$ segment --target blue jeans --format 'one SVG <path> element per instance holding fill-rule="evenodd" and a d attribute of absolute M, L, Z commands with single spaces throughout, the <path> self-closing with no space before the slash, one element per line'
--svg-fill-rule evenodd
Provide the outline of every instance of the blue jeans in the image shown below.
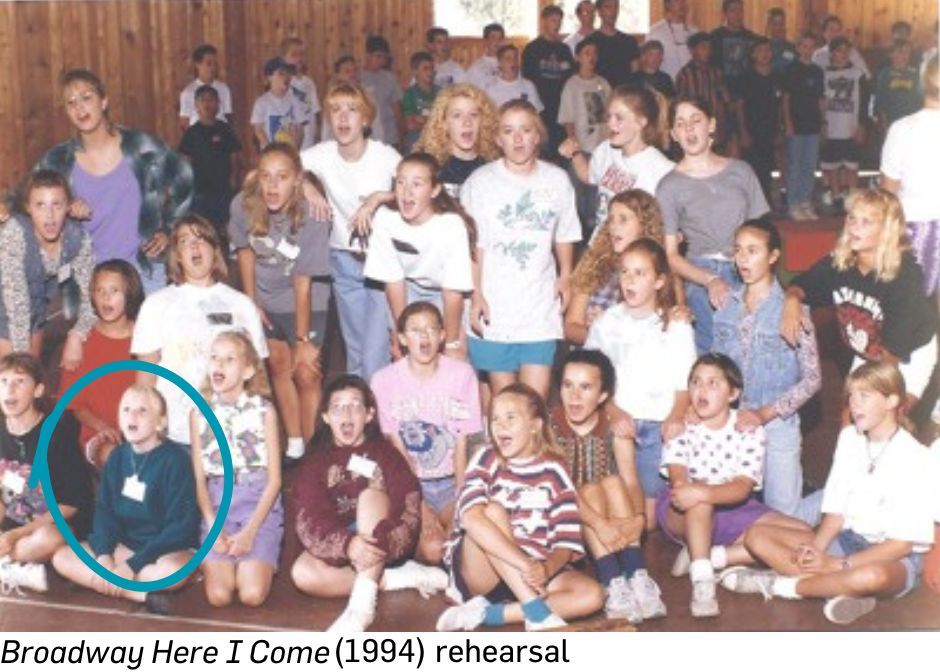
<path fill-rule="evenodd" d="M 819 134 L 810 135 L 796 135 L 787 138 L 786 150 L 787 154 L 787 167 L 786 171 L 787 185 L 787 199 L 789 207 L 811 202 L 816 171 L 819 155 Z"/>
<path fill-rule="evenodd" d="M 693 315 L 694 321 L 694 332 L 697 354 L 701 355 L 711 351 L 713 339 L 713 319 L 714 309 L 709 300 L 707 289 L 703 286 L 686 280 L 685 285 L 687 304 Z M 691 257 L 687 260 L 698 268 L 702 269 L 719 277 L 723 280 L 734 290 L 742 285 L 736 273 L 733 262 L 699 257 Z"/>
<path fill-rule="evenodd" d="M 655 499 L 667 486 L 666 480 L 660 476 L 660 468 L 662 449 L 661 422 L 646 420 L 636 420 L 635 454 L 637 473 L 647 499 Z"/>
<path fill-rule="evenodd" d="M 330 254 L 334 283 L 333 287 L 341 329 L 346 351 L 346 369 L 348 373 L 360 376 L 368 382 L 374 373 L 388 364 L 390 360 L 389 322 L 389 310 L 384 291 L 366 286 L 363 271 L 364 264 L 351 252 L 340 250 L 331 250 Z"/>
<path fill-rule="evenodd" d="M 800 507 L 803 482 L 801 462 L 801 437 L 799 417 L 793 416 L 785 420 L 777 418 L 764 426 L 767 437 L 767 447 L 765 458 L 763 492 L 763 500 L 768 506 L 789 516 L 796 515 Z"/>
<path fill-rule="evenodd" d="M 149 271 L 142 268 L 135 260 L 134 265 L 140 276 L 143 290 L 145 295 L 149 295 L 158 290 L 167 287 L 167 278 L 165 261 L 162 259 L 151 260 L 151 265 Z"/>

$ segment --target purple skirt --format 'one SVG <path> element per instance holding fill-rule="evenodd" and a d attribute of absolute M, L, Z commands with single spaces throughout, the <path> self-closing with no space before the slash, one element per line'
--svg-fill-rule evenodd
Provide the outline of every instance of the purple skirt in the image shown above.
<path fill-rule="evenodd" d="M 940 288 L 940 220 L 932 220 L 923 222 L 907 222 L 907 233 L 911 243 L 912 251 L 923 272 L 925 295 L 930 296 Z"/>
<path fill-rule="evenodd" d="M 272 566 L 277 571 L 284 528 L 284 512 L 280 494 L 272 506 L 256 535 L 253 548 L 245 555 L 237 557 L 217 553 L 211 549 L 204 561 L 226 561 L 236 563 L 251 560 L 260 560 Z M 238 532 L 248 523 L 267 484 L 267 472 L 262 470 L 246 474 L 238 474 L 234 485 L 230 506 L 223 529 L 226 534 L 232 535 Z M 223 477 L 210 477 L 207 481 L 209 498 L 214 508 L 217 508 L 222 498 L 224 483 Z M 208 534 L 208 528 L 203 521 L 200 541 L 204 541 Z"/>
<path fill-rule="evenodd" d="M 773 510 L 752 496 L 738 505 L 728 506 L 717 506 L 714 511 L 712 535 L 712 545 L 731 545 L 737 540 L 759 519 Z M 670 495 L 671 489 L 667 488 L 656 498 L 656 516 L 659 527 L 671 541 L 683 546 L 685 542 L 670 531 L 666 524 L 666 515 L 670 505 Z"/>

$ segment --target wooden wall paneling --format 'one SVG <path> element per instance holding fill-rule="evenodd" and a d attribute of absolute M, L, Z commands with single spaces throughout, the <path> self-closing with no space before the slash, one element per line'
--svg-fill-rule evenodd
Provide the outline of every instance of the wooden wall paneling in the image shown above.
<path fill-rule="evenodd" d="M 225 80 L 233 93 L 233 110 L 235 129 L 244 148 L 250 146 L 250 128 L 249 119 L 254 98 L 244 93 L 238 96 L 237 92 L 248 92 L 255 80 L 247 67 L 246 52 L 251 31 L 246 30 L 247 22 L 248 4 L 241 2 L 224 4 L 220 1 L 220 12 L 222 17 L 224 36 L 223 41 L 225 58 L 223 65 Z"/>
<path fill-rule="evenodd" d="M 19 70 L 19 55 L 16 45 L 17 28 L 16 23 L 17 11 L 13 3 L 2 3 L 0 7 L 0 72 L 9 73 L 9 76 L 0 77 L 0 120 L 4 129 L 0 136 L 0 192 L 6 191 L 22 175 L 25 168 L 23 115 L 22 110 L 23 97 L 21 87 L 21 78 L 18 74 Z"/>
<path fill-rule="evenodd" d="M 149 30 L 149 16 L 143 3 L 122 3 L 117 4 L 120 26 L 119 61 L 121 68 L 122 93 L 124 100 L 125 114 L 136 120 L 135 125 L 143 130 L 172 139 L 167 133 L 168 127 L 165 119 L 171 115 L 164 113 L 162 106 L 155 106 L 150 74 L 151 62 L 146 57 L 151 48 Z"/>
<path fill-rule="evenodd" d="M 21 94 L 26 96 L 21 110 L 24 115 L 21 140 L 24 144 L 26 162 L 31 166 L 42 153 L 54 143 L 53 128 L 47 121 L 55 108 L 55 93 L 57 89 L 53 84 L 53 76 L 50 66 L 50 38 L 49 5 L 28 2 L 18 13 L 16 20 L 16 30 L 15 43 L 19 48 L 18 67 L 15 71 L 21 81 Z"/>

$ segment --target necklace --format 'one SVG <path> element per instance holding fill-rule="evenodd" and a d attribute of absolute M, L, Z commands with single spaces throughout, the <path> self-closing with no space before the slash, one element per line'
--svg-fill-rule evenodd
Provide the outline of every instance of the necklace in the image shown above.
<path fill-rule="evenodd" d="M 897 434 L 898 430 L 897 428 L 885 443 L 876 456 L 872 456 L 871 449 L 871 442 L 867 440 L 866 443 L 866 452 L 869 463 L 867 471 L 869 475 L 873 474 L 879 462 L 884 455 L 891 442 Z"/>

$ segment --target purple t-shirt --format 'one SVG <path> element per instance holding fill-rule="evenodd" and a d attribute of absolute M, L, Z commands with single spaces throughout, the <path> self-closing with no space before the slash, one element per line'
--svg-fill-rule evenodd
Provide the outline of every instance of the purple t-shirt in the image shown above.
<path fill-rule="evenodd" d="M 87 173 L 77 161 L 71 174 L 72 186 L 76 197 L 85 201 L 92 210 L 91 219 L 84 223 L 90 237 L 96 260 L 122 259 L 136 265 L 136 256 L 141 243 L 138 227 L 142 202 L 140 187 L 131 167 L 131 160 L 125 157 L 110 173 L 98 176 Z"/>

